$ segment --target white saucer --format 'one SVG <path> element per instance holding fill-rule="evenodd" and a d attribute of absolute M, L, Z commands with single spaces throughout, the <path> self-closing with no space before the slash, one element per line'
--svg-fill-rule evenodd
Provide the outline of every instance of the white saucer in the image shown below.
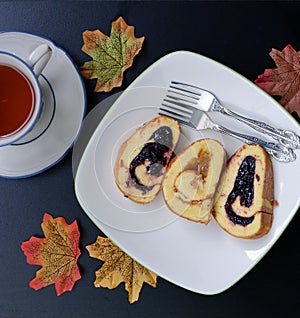
<path fill-rule="evenodd" d="M 47 43 L 52 49 L 53 53 L 51 58 L 40 77 L 40 81 L 44 102 L 44 108 L 38 122 L 32 131 L 26 136 L 12 145 L 0 147 L 0 176 L 10 178 L 15 178 L 28 177 L 39 173 L 47 169 L 60 161 L 72 145 L 79 132 L 85 112 L 86 104 L 86 97 L 83 82 L 75 65 L 71 59 L 65 51 L 57 46 L 50 40 L 36 35 L 20 32 L 4 32 L 0 34 L 0 50 L 9 52 L 17 55 L 25 59 L 34 48 L 43 43 Z"/>

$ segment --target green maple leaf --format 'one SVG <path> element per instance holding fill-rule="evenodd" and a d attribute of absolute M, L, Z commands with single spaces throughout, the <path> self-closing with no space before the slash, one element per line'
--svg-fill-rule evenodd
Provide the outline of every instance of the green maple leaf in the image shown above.
<path fill-rule="evenodd" d="M 116 21 L 112 22 L 110 37 L 107 36 L 99 30 L 91 31 L 85 31 L 83 34 L 84 44 L 81 50 L 93 58 L 91 60 L 84 63 L 80 68 L 82 76 L 88 79 L 93 79 L 97 78 L 95 92 L 109 92 L 115 87 L 121 86 L 123 79 L 123 74 L 125 70 L 132 66 L 133 59 L 139 52 L 142 46 L 145 37 L 137 38 L 134 35 L 134 26 L 128 26 L 122 17 L 119 17 Z"/>

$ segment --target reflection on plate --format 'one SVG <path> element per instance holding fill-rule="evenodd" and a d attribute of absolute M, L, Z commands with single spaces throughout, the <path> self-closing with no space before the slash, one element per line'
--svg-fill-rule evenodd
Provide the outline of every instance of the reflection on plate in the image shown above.
<path fill-rule="evenodd" d="M 158 116 L 159 110 L 159 106 L 149 106 L 152 105 L 159 105 L 166 92 L 166 88 L 154 87 L 144 87 L 126 91 L 115 103 L 122 114 L 115 116 L 108 115 L 96 131 L 85 155 L 90 158 L 86 161 L 91 165 L 88 172 L 84 167 L 84 178 L 89 178 L 89 184 L 86 184 L 79 193 L 83 200 L 82 204 L 89 206 L 91 202 L 85 200 L 84 197 L 89 192 L 94 197 L 93 202 L 93 206 L 89 208 L 90 213 L 99 221 L 109 226 L 118 230 L 133 232 L 144 232 L 157 230 L 175 221 L 178 217 L 166 208 L 161 192 L 158 196 L 152 203 L 143 205 L 135 203 L 124 197 L 116 186 L 113 171 L 117 154 L 123 142 L 133 134 L 137 128 L 141 127 L 145 123 Z M 180 151 L 195 140 L 201 138 L 202 134 L 191 129 L 182 127 L 181 132 L 181 136 L 175 152 Z M 219 133 L 211 132 L 215 139 L 222 139 Z M 141 102 L 143 96 L 147 96 L 147 104 Z"/>
<path fill-rule="evenodd" d="M 152 203 L 143 205 L 135 203 L 124 197 L 118 189 L 115 183 L 114 178 L 113 171 L 118 152 L 123 142 L 133 134 L 135 130 L 158 115 L 159 107 L 138 107 L 126 112 L 114 119 L 105 129 L 101 135 L 99 135 L 98 142 L 95 148 L 94 168 L 100 193 L 99 197 L 104 194 L 107 199 L 102 198 L 101 203 L 101 209 L 92 212 L 98 220 L 116 229 L 134 232 L 144 232 L 158 229 L 167 225 L 176 220 L 177 216 L 169 211 L 166 207 L 161 192 L 158 196 Z M 151 96 L 151 100 L 157 104 L 155 97 L 161 90 L 165 93 L 165 89 L 155 88 L 143 88 L 139 89 L 133 89 L 127 96 L 127 98 L 121 98 L 118 102 L 120 109 L 123 109 L 123 104 L 132 103 L 129 99 L 134 99 L 137 90 L 141 91 L 148 96 Z M 176 152 L 180 151 L 195 140 L 201 137 L 198 133 L 190 129 L 183 128 L 179 142 L 176 148 Z M 104 202 L 108 205 L 104 210 L 103 207 Z"/>
<path fill-rule="evenodd" d="M 120 143 L 119 138 L 126 138 L 126 126 L 121 118 L 128 112 L 136 110 L 136 123 L 130 123 L 135 127 L 139 126 L 144 118 L 140 106 L 146 107 L 158 107 L 165 94 L 164 89 L 156 88 L 158 94 L 153 94 L 153 89 L 145 86 L 167 87 L 172 79 L 200 86 L 214 92 L 224 104 L 234 110 L 247 116 L 269 122 L 274 126 L 287 128 L 300 133 L 299 127 L 289 114 L 270 97 L 253 84 L 235 72 L 212 60 L 194 53 L 181 51 L 165 56 L 140 75 L 112 106 L 97 128 L 84 153 L 78 168 L 75 183 L 75 192 L 82 207 L 95 224 L 123 250 L 146 267 L 168 280 L 187 289 L 204 294 L 214 294 L 222 292 L 234 284 L 250 270 L 274 244 L 295 214 L 299 205 L 299 191 L 293 176 L 300 173 L 300 159 L 288 164 L 273 161 L 275 180 L 275 199 L 279 202 L 279 206 L 274 208 L 274 221 L 270 232 L 264 237 L 254 240 L 245 240 L 231 237 L 218 226 L 214 219 L 206 226 L 178 218 L 166 226 L 160 227 L 153 231 L 123 231 L 104 220 L 106 206 L 102 202 L 111 201 L 109 212 L 112 214 L 117 213 L 122 216 L 124 222 L 130 211 L 122 209 L 117 192 L 112 191 L 107 183 L 111 182 L 112 159 L 115 154 L 115 149 L 113 145 L 109 148 L 104 139 L 116 128 L 115 142 Z M 250 128 L 224 116 L 215 117 L 220 124 L 245 133 L 253 132 Z M 242 143 L 227 136 L 223 136 L 222 141 L 229 157 Z M 96 160 L 100 160 L 101 149 L 110 153 L 112 157 L 108 158 L 107 169 L 96 167 Z M 203 136 L 215 138 L 212 131 L 202 131 Z M 148 214 L 137 212 L 131 215 L 141 217 Z M 194 139 L 184 132 L 188 141 Z M 116 118 L 119 127 L 113 126 Z M 158 197 L 157 207 L 161 206 Z"/>
<path fill-rule="evenodd" d="M 72 145 L 79 131 L 85 111 L 86 100 L 84 87 L 80 76 L 76 67 L 65 51 L 57 47 L 54 43 L 47 39 L 31 34 L 20 32 L 4 32 L 0 34 L 0 50 L 7 51 L 11 53 L 16 54 L 25 59 L 34 48 L 43 43 L 47 43 L 52 49 L 53 53 L 51 58 L 40 77 L 40 83 L 43 96 L 43 109 L 38 122 L 30 132 L 24 137 L 12 145 L 0 147 L 0 176 L 10 178 L 14 178 L 27 177 L 39 173 L 52 166 L 60 160 Z"/>
<path fill-rule="evenodd" d="M 176 216 L 165 209 L 163 201 L 162 194 L 151 203 L 145 205 L 137 204 L 124 197 L 115 184 L 114 179 L 113 171 L 118 151 L 122 144 L 139 126 L 157 116 L 158 112 L 158 108 L 150 107 L 142 107 L 124 113 L 115 119 L 110 123 L 99 137 L 98 142 L 95 148 L 95 157 L 94 162 L 95 174 L 100 192 L 99 197 L 102 193 L 106 196 L 106 200 L 101 199 L 101 208 L 97 211 L 93 211 L 97 219 L 106 224 L 117 229 L 136 232 L 143 232 L 156 229 L 167 225 L 175 220 Z M 108 204 L 104 209 L 102 208 L 104 203 Z"/>

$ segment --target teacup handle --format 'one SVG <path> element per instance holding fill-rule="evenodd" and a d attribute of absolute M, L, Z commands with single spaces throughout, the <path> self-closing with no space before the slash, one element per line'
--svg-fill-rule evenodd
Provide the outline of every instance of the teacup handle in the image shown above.
<path fill-rule="evenodd" d="M 28 62 L 29 66 L 33 69 L 33 71 L 38 78 L 49 61 L 51 57 L 52 53 L 52 50 L 47 44 L 43 44 L 34 49 L 34 51 L 30 54 Z"/>

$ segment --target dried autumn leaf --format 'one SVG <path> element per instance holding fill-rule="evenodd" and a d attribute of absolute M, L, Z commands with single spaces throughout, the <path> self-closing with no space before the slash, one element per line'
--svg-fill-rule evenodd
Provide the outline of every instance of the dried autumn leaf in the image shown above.
<path fill-rule="evenodd" d="M 22 243 L 21 247 L 26 257 L 29 264 L 36 265 L 42 265 L 41 269 L 37 271 L 36 276 L 28 285 L 36 290 L 54 283 L 55 285 L 57 296 L 61 295 L 64 292 L 72 289 L 76 281 L 80 279 L 81 277 L 77 263 L 77 261 L 81 253 L 79 249 L 79 239 L 80 235 L 76 221 L 69 225 L 66 222 L 64 218 L 60 217 L 55 219 L 50 215 L 45 212 L 43 222 L 41 225 L 45 238 L 30 237 L 30 240 Z"/>
<path fill-rule="evenodd" d="M 115 87 L 121 86 L 123 79 L 123 74 L 125 70 L 132 66 L 133 59 L 139 52 L 142 46 L 145 37 L 137 38 L 134 35 L 134 26 L 128 26 L 122 17 L 119 17 L 116 21 L 112 22 L 110 37 L 107 36 L 99 30 L 91 31 L 85 31 L 83 34 L 84 44 L 81 50 L 93 58 L 92 60 L 84 63 L 80 68 L 82 76 L 88 79 L 98 79 L 96 84 L 95 91 L 98 92 L 109 92 Z"/>
<path fill-rule="evenodd" d="M 273 59 L 277 67 L 278 68 L 272 69 L 266 69 L 262 75 L 259 75 L 255 82 L 261 88 L 271 95 L 280 96 L 280 103 L 291 113 L 295 111 L 300 117 L 300 52 L 297 52 L 291 45 L 287 45 L 281 52 L 273 48 L 270 54 L 271 58 Z"/>
<path fill-rule="evenodd" d="M 121 282 L 125 282 L 125 288 L 129 296 L 129 302 L 132 303 L 138 300 L 140 291 L 144 282 L 148 283 L 151 287 L 156 287 L 157 275 L 144 267 L 135 261 L 115 245 L 111 241 L 109 238 L 104 238 L 98 235 L 96 242 L 86 247 L 90 256 L 104 261 L 104 263 L 100 269 L 96 271 L 96 279 L 94 283 L 95 287 L 106 287 L 110 289 L 117 287 Z"/>

